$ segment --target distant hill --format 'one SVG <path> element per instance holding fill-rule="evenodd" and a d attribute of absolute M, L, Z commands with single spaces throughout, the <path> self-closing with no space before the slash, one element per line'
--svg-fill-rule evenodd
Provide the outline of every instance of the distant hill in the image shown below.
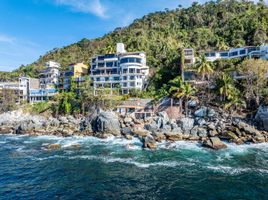
<path fill-rule="evenodd" d="M 78 42 L 62 48 L 54 49 L 42 56 L 35 62 L 27 66 L 23 66 L 14 71 L 17 73 L 23 73 L 32 76 L 37 76 L 38 70 L 42 68 L 45 62 L 49 60 L 53 60 L 61 63 L 63 67 L 67 67 L 69 63 L 82 62 L 88 63 L 91 57 L 96 54 L 114 52 L 115 48 L 117 42 L 124 42 L 128 51 L 146 51 L 148 63 L 153 72 L 160 69 L 163 72 L 157 74 L 159 80 L 164 82 L 173 77 L 177 74 L 178 56 L 178 48 L 183 47 L 192 47 L 199 53 L 205 50 L 219 49 L 223 50 L 232 47 L 236 47 L 248 45 L 259 45 L 263 43 L 268 43 L 268 9 L 263 0 L 256 4 L 247 1 L 229 0 L 219 0 L 215 2 L 210 2 L 203 4 L 193 3 L 191 7 L 187 8 L 183 8 L 179 5 L 177 9 L 152 13 L 134 21 L 130 26 L 123 28 L 118 28 L 102 37 L 91 40 L 83 39 Z"/>

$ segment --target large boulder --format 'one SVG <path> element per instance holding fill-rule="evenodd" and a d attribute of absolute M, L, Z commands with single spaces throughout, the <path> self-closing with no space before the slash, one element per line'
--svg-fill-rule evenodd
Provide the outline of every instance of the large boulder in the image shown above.
<path fill-rule="evenodd" d="M 101 112 L 92 123 L 92 128 L 94 132 L 109 134 L 111 134 L 115 136 L 119 136 L 121 132 L 120 127 L 120 125 L 118 117 L 114 112 Z"/>
<path fill-rule="evenodd" d="M 149 131 L 151 132 L 156 131 L 158 131 L 159 130 L 162 123 L 157 123 L 157 122 L 153 120 L 151 123 L 147 124 L 144 125 L 144 128 Z"/>
<path fill-rule="evenodd" d="M 216 111 L 214 109 L 203 106 L 202 107 L 195 111 L 194 114 L 195 117 L 202 117 L 200 118 L 209 117 L 214 117 L 216 115 Z"/>
<path fill-rule="evenodd" d="M 244 131 L 245 133 L 253 136 L 258 135 L 261 133 L 254 127 L 244 122 L 240 121 L 237 125 L 239 129 Z"/>
<path fill-rule="evenodd" d="M 159 116 L 162 120 L 162 126 L 163 126 L 169 122 L 170 120 L 168 114 L 165 112 L 160 112 L 156 114 L 158 115 L 156 116 Z"/>
<path fill-rule="evenodd" d="M 202 118 L 206 116 L 208 111 L 208 108 L 204 106 L 202 106 L 202 107 L 195 111 L 194 114 L 195 117 L 201 117 Z"/>
<path fill-rule="evenodd" d="M 238 138 L 238 136 L 234 133 L 231 131 L 225 131 L 221 133 L 220 136 L 221 139 L 233 140 L 237 140 Z"/>
<path fill-rule="evenodd" d="M 199 137 L 207 137 L 208 135 L 207 129 L 203 128 L 204 127 L 200 127 L 199 126 L 198 131 L 197 133 Z"/>
<path fill-rule="evenodd" d="M 155 149 L 157 148 L 157 145 L 155 140 L 153 136 L 152 135 L 148 135 L 144 138 L 143 142 L 143 146 L 144 148 Z"/>
<path fill-rule="evenodd" d="M 190 132 L 190 131 L 194 126 L 194 119 L 186 117 L 184 118 L 183 118 L 179 120 L 178 119 L 178 124 L 182 129 L 184 132 Z"/>
<path fill-rule="evenodd" d="M 133 129 L 132 133 L 133 131 L 133 135 L 140 137 L 138 138 L 143 138 L 150 134 L 151 133 L 147 130 L 140 128 L 136 128 L 138 129 Z"/>
<path fill-rule="evenodd" d="M 184 138 L 183 137 L 182 133 L 168 132 L 166 133 L 165 134 L 165 135 L 167 139 L 167 140 L 174 141 L 180 141 Z"/>
<path fill-rule="evenodd" d="M 209 138 L 210 139 L 204 141 L 203 144 L 204 147 L 206 147 L 217 150 L 227 148 L 227 146 L 217 137 L 213 137 Z"/>
<path fill-rule="evenodd" d="M 258 123 L 260 127 L 267 131 L 268 131 L 268 106 L 263 106 L 259 107 L 258 111 L 255 117 L 255 119 Z"/>

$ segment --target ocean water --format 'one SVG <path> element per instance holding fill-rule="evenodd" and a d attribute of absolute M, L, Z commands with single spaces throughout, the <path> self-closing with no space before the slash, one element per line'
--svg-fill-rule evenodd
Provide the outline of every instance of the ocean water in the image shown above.
<path fill-rule="evenodd" d="M 0 135 L 0 199 L 162 199 L 208 199 L 214 200 L 218 199 L 261 200 L 268 199 L 268 144 L 248 145 L 238 146 L 228 144 L 228 149 L 215 151 L 200 147 L 197 143 L 185 142 L 177 142 L 168 149 L 165 143 L 160 144 L 158 151 L 143 150 L 139 140 L 130 141 L 112 138 L 102 140 L 91 137 L 83 138 L 79 137 L 63 138 L 43 136 L 36 137 L 5 135 Z M 46 150 L 45 145 L 55 143 L 61 144 L 63 148 L 53 151 Z M 78 149 L 73 148 L 72 144 L 78 144 L 82 147 Z"/>

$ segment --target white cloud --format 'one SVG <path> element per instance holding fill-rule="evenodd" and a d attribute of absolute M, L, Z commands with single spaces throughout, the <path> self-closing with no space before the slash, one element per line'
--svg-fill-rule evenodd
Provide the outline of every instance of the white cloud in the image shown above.
<path fill-rule="evenodd" d="M 107 8 L 99 1 L 101 0 L 55 0 L 58 5 L 63 5 L 71 7 L 73 10 L 85 13 L 90 13 L 102 18 L 108 18 L 108 16 L 106 14 Z"/>
<path fill-rule="evenodd" d="M 0 35 L 0 43 L 14 43 L 14 41 L 17 40 L 13 37 L 5 35 Z"/>

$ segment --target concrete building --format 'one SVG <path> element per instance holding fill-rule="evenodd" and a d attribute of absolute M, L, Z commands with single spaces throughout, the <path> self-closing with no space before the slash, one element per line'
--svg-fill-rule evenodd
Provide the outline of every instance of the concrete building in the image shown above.
<path fill-rule="evenodd" d="M 52 61 L 49 61 L 45 63 L 46 68 L 40 72 L 39 76 L 40 80 L 40 88 L 44 89 L 49 88 L 54 88 L 59 85 L 60 68 L 60 64 L 56 62 Z"/>
<path fill-rule="evenodd" d="M 56 95 L 57 94 L 58 94 L 57 90 L 54 88 L 48 88 L 44 89 L 40 88 L 41 89 L 31 89 L 29 92 L 28 102 L 30 103 L 39 102 L 47 101 L 52 99 L 52 97 Z"/>
<path fill-rule="evenodd" d="M 194 49 L 188 48 L 190 49 L 184 49 L 184 55 L 185 57 L 184 62 L 186 66 L 190 66 L 194 65 L 196 60 L 195 57 Z"/>
<path fill-rule="evenodd" d="M 219 59 L 223 59 L 242 58 L 246 57 L 251 58 L 255 58 L 268 60 L 268 45 L 264 45 L 260 46 L 253 46 L 237 48 L 234 48 L 227 51 L 218 51 L 206 52 L 205 55 L 207 60 L 212 62 Z"/>
<path fill-rule="evenodd" d="M 118 89 L 120 88 L 123 94 L 128 94 L 132 89 L 136 90 L 140 90 L 144 89 L 147 83 L 147 79 L 149 74 L 149 68 L 146 64 L 146 56 L 144 52 L 126 52 L 125 48 L 123 43 L 117 43 L 117 52 L 113 54 L 98 55 L 91 60 L 90 76 L 93 82 L 94 90 L 96 91 L 101 90 L 107 88 L 111 90 Z"/>
<path fill-rule="evenodd" d="M 72 77 L 78 86 L 84 81 L 84 76 L 88 75 L 88 66 L 82 63 L 76 63 L 78 64 L 73 64 L 69 66 L 69 70 L 67 71 L 61 72 L 60 77 L 60 84 L 59 88 L 66 91 L 70 90 L 71 82 Z"/>

